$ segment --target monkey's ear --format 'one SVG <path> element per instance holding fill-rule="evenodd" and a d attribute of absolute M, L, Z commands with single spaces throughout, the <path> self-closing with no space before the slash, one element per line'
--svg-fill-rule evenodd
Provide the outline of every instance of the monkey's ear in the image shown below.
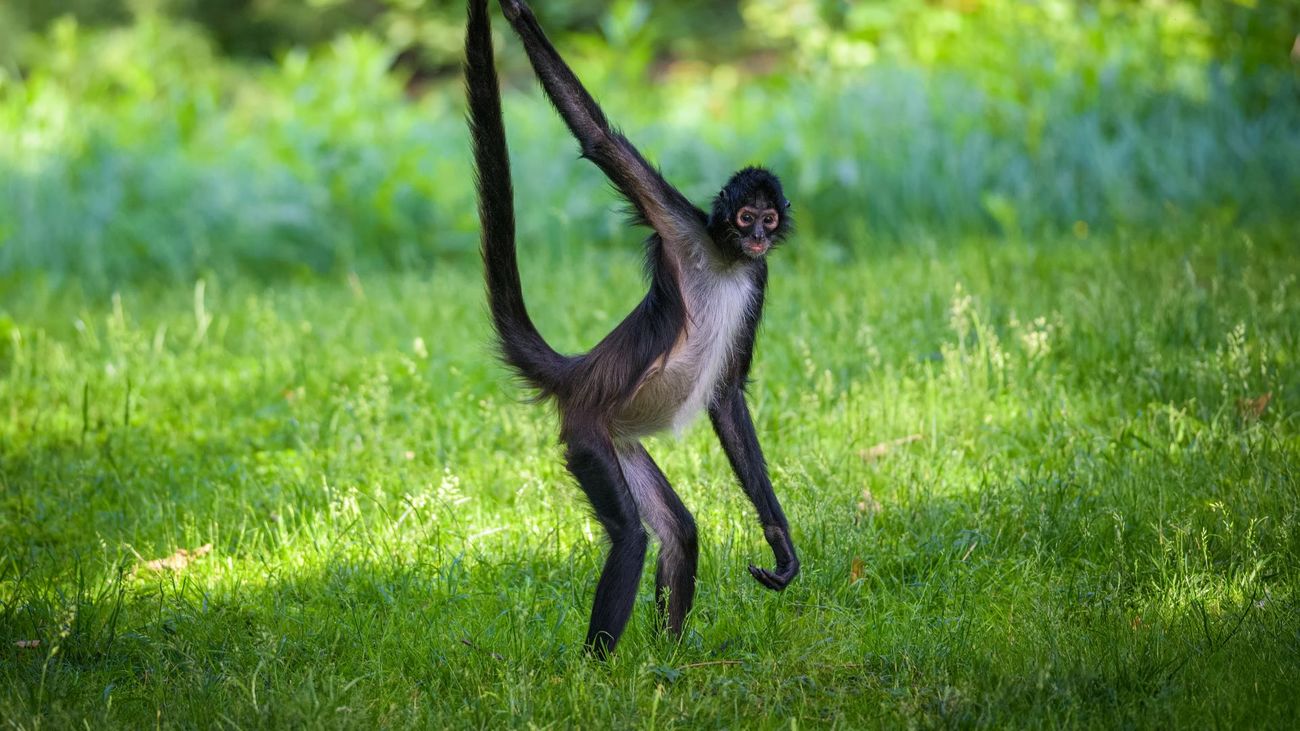
<path fill-rule="evenodd" d="M 781 205 L 783 210 L 789 210 L 791 207 L 791 203 L 788 199 L 782 198 Z"/>
<path fill-rule="evenodd" d="M 718 194 L 718 200 L 722 205 L 729 212 L 732 206 L 731 196 L 727 188 L 723 187 Z"/>

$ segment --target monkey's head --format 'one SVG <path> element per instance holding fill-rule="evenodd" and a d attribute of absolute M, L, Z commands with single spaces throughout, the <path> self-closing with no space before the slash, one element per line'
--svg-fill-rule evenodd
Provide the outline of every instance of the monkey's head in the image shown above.
<path fill-rule="evenodd" d="M 760 260 L 791 231 L 790 204 L 783 194 L 781 183 L 776 176 L 762 168 L 747 167 L 734 174 L 714 199 L 708 225 L 711 236 L 720 249 L 736 256 Z"/>

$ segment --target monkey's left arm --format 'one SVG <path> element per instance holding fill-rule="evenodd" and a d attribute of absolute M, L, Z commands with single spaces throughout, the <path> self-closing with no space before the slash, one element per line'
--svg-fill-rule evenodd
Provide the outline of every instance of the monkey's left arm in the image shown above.
<path fill-rule="evenodd" d="M 799 572 L 800 565 L 789 534 L 789 525 L 774 491 L 746 402 L 741 379 L 725 384 L 709 411 L 712 424 L 742 487 L 756 509 L 764 530 L 764 535 L 773 551 L 776 563 L 775 571 L 750 565 L 748 569 L 757 581 L 773 590 L 783 590 Z"/>
<path fill-rule="evenodd" d="M 583 155 L 597 165 L 636 209 L 642 221 L 651 227 L 671 246 L 686 240 L 695 241 L 702 234 L 706 215 L 692 204 L 651 165 L 622 134 L 612 128 L 602 110 L 550 42 L 527 4 L 521 0 L 500 0 L 503 12 L 520 38 L 543 89 L 580 145 Z"/>

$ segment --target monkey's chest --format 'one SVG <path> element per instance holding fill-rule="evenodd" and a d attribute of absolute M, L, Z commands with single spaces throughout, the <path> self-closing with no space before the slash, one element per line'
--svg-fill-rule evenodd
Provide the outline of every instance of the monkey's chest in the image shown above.
<path fill-rule="evenodd" d="M 687 282 L 683 289 L 688 315 L 686 326 L 671 349 L 649 367 L 639 388 L 617 419 L 617 431 L 626 436 L 641 436 L 670 429 L 679 432 L 709 405 L 719 385 L 722 376 L 745 339 L 745 331 L 754 298 L 753 282 L 746 276 L 708 275 Z"/>

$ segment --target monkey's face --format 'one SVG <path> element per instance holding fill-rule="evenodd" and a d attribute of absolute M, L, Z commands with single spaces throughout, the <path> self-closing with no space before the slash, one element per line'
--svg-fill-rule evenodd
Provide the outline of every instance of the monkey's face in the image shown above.
<path fill-rule="evenodd" d="M 736 228 L 738 241 L 744 254 L 752 258 L 759 258 L 765 255 L 776 241 L 776 235 L 781 223 L 781 212 L 764 200 L 754 200 L 741 206 L 736 213 L 732 224 Z"/>
<path fill-rule="evenodd" d="M 721 249 L 735 256 L 751 259 L 760 259 L 783 240 L 790 229 L 789 204 L 783 194 L 779 180 L 765 169 L 747 168 L 735 174 L 714 200 L 708 228 Z"/>

